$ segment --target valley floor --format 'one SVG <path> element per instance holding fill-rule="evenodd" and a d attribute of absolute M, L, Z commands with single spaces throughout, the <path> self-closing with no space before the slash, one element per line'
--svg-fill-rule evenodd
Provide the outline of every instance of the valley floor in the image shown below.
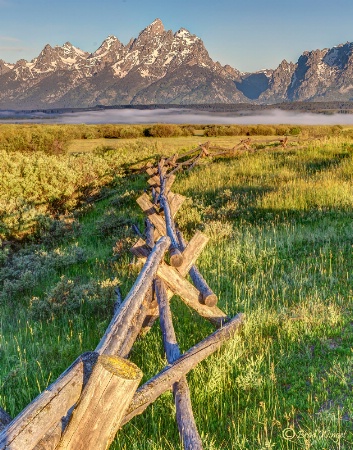
<path fill-rule="evenodd" d="M 195 418 L 206 450 L 300 449 L 351 449 L 353 445 L 353 356 L 352 352 L 353 332 L 353 134 L 349 128 L 311 129 L 291 127 L 286 148 L 280 146 L 281 135 L 269 131 L 251 137 L 251 148 L 242 150 L 230 158 L 206 159 L 191 171 L 178 174 L 172 189 L 188 198 L 175 219 L 187 238 L 198 228 L 211 238 L 198 261 L 199 269 L 219 297 L 219 306 L 231 316 L 241 312 L 246 313 L 246 322 L 241 332 L 219 352 L 199 365 L 188 375 Z M 205 141 L 227 148 L 234 147 L 250 136 L 206 136 L 204 128 L 195 129 L 192 136 L 139 138 L 133 139 L 79 138 L 72 135 L 65 150 L 46 137 L 50 150 L 12 150 L 1 143 L 0 171 L 4 174 L 0 182 L 1 245 L 0 254 L 0 406 L 14 417 L 80 354 L 95 348 L 112 316 L 116 285 L 126 295 L 139 272 L 128 249 L 137 239 L 132 230 L 132 223 L 143 229 L 143 216 L 135 202 L 146 188 L 146 175 L 138 170 L 149 161 L 157 161 L 161 156 L 184 152 Z M 171 393 L 165 393 L 143 414 L 123 427 L 110 448 L 118 450 L 153 450 L 181 448 Z M 213 331 L 212 327 L 174 298 L 172 304 L 174 323 L 181 350 L 185 351 Z M 131 358 L 143 371 L 146 381 L 166 364 L 159 328 L 155 327 L 133 347 Z M 37 145 L 44 142 L 45 132 L 36 134 Z M 13 132 L 11 146 L 22 134 Z"/>

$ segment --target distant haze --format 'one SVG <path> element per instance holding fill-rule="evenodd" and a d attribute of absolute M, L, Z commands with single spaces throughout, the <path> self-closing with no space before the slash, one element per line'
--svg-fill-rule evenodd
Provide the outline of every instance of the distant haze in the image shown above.
<path fill-rule="evenodd" d="M 59 114 L 35 113 L 23 114 L 25 113 L 19 113 L 14 116 L 14 112 L 4 111 L 0 111 L 0 123 L 33 123 L 86 124 L 140 124 L 163 123 L 186 124 L 285 124 L 312 125 L 333 125 L 337 124 L 346 125 L 353 125 L 353 114 L 320 114 L 295 112 L 276 109 L 261 112 L 227 113 L 212 113 L 193 110 L 181 109 L 174 108 L 172 109 L 158 109 L 152 110 L 140 109 L 125 109 L 77 112 Z"/>

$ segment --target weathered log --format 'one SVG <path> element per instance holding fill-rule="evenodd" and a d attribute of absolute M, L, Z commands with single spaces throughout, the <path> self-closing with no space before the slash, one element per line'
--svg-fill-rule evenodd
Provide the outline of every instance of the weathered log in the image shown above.
<path fill-rule="evenodd" d="M 168 295 L 170 299 L 174 293 L 175 294 L 179 295 L 186 304 L 197 312 L 203 317 L 218 327 L 222 326 L 225 322 L 229 320 L 228 316 L 220 309 L 216 306 L 210 307 L 200 302 L 201 298 L 201 294 L 191 283 L 186 280 L 178 270 L 164 263 L 163 263 L 158 267 L 157 275 L 165 282 L 169 289 Z M 150 250 L 146 245 L 144 241 L 140 239 L 132 248 L 131 251 L 139 258 L 143 261 L 148 255 Z"/>
<path fill-rule="evenodd" d="M 171 266 L 176 267 L 178 267 L 182 264 L 183 260 L 182 255 L 179 249 L 173 245 L 169 250 L 170 260 L 170 262 Z"/>
<path fill-rule="evenodd" d="M 145 221 L 145 228 L 146 244 L 152 249 L 155 243 L 154 234 L 154 230 L 155 228 L 149 218 L 146 218 Z"/>
<path fill-rule="evenodd" d="M 151 187 L 157 191 L 158 192 L 160 192 L 160 179 L 158 175 L 154 175 L 149 179 L 147 181 L 150 187 Z M 171 187 L 174 182 L 176 178 L 177 177 L 173 174 L 169 174 L 171 175 L 166 176 L 166 187 L 165 192 L 167 193 L 170 191 Z"/>
<path fill-rule="evenodd" d="M 186 276 L 190 269 L 194 264 L 196 260 L 199 256 L 209 240 L 208 237 L 199 231 L 195 233 L 186 247 L 182 252 L 183 256 L 183 264 L 176 270 L 184 277 Z M 145 255 L 146 255 L 145 251 L 143 248 L 143 241 L 139 240 L 137 244 L 142 245 L 142 249 L 139 251 Z M 138 253 L 137 251 L 136 256 L 141 257 Z"/>
<path fill-rule="evenodd" d="M 198 157 L 198 155 L 191 157 L 189 160 L 181 162 L 178 163 L 174 169 L 170 171 L 168 175 L 170 176 L 175 174 L 177 172 L 186 168 L 188 169 Z"/>
<path fill-rule="evenodd" d="M 0 407 L 0 433 L 11 421 L 12 420 L 10 415 L 4 410 Z"/>
<path fill-rule="evenodd" d="M 160 195 L 160 204 L 163 209 L 165 218 L 166 230 L 171 242 L 169 251 L 170 255 L 170 264 L 174 267 L 179 267 L 183 262 L 183 258 L 181 253 L 179 249 L 178 240 L 176 233 L 175 227 L 170 208 L 168 200 L 166 193 L 166 180 L 164 176 L 162 167 L 159 165 L 160 184 L 161 188 Z"/>
<path fill-rule="evenodd" d="M 116 286 L 114 290 L 114 291 L 116 295 L 116 300 L 114 304 L 114 310 L 113 308 L 114 315 L 116 314 L 120 307 L 123 302 L 123 299 L 121 291 L 119 286 Z"/>
<path fill-rule="evenodd" d="M 209 239 L 206 235 L 199 231 L 196 232 L 187 244 L 184 240 L 180 240 L 179 236 L 181 234 L 179 230 L 177 230 L 178 241 L 181 249 L 183 253 L 184 260 L 183 264 L 177 269 L 183 277 L 189 272 L 191 268 L 194 264 L 196 260 L 202 252 L 209 240 Z"/>
<path fill-rule="evenodd" d="M 210 307 L 214 307 L 217 303 L 218 299 L 216 295 L 208 285 L 207 282 L 199 271 L 195 265 L 190 268 L 189 273 L 194 285 L 201 294 L 199 298 L 202 303 Z"/>
<path fill-rule="evenodd" d="M 250 145 L 252 140 L 250 139 L 252 138 L 247 138 L 249 139 L 242 140 L 240 144 L 242 144 L 243 148 L 244 146 L 246 150 L 247 148 L 247 150 L 251 148 L 251 146 Z"/>
<path fill-rule="evenodd" d="M 152 307 L 148 310 L 144 321 L 142 324 L 141 329 L 139 335 L 144 336 L 148 333 L 156 321 L 159 317 L 159 312 L 158 305 L 154 303 L 154 307 Z"/>
<path fill-rule="evenodd" d="M 202 153 L 203 151 L 202 157 L 207 156 L 209 156 L 210 153 L 209 152 L 210 142 L 209 141 L 207 142 L 206 143 L 201 145 Z"/>
<path fill-rule="evenodd" d="M 244 318 L 243 314 L 238 314 L 222 327 L 187 351 L 172 364 L 167 366 L 153 378 L 148 381 L 137 390 L 128 409 L 126 415 L 121 423 L 123 425 L 131 420 L 135 416 L 140 414 L 163 393 L 171 388 L 174 383 L 178 381 L 201 361 L 219 349 L 224 342 L 234 336 L 242 323 Z"/>
<path fill-rule="evenodd" d="M 58 424 L 63 428 L 66 424 L 68 414 L 79 398 L 81 394 L 82 388 L 86 383 L 98 356 L 96 353 L 90 352 L 82 355 L 53 383 L 37 397 L 5 428 L 0 435 L 0 449 L 22 450 L 33 449 L 48 431 L 56 428 Z M 48 448 L 56 448 L 50 447 L 48 443 Z"/>
<path fill-rule="evenodd" d="M 160 180 L 158 175 L 156 175 L 152 176 L 149 180 L 148 178 L 147 182 L 149 185 L 149 186 L 153 187 L 157 188 L 156 187 L 160 186 Z"/>
<path fill-rule="evenodd" d="M 161 157 L 161 158 L 158 165 L 162 167 L 164 167 L 165 163 L 168 158 L 165 156 Z M 166 169 L 167 168 L 163 169 L 166 170 Z"/>
<path fill-rule="evenodd" d="M 283 148 L 286 148 L 287 146 L 288 140 L 288 136 L 287 136 L 282 139 L 280 139 L 280 143 Z"/>
<path fill-rule="evenodd" d="M 158 195 L 155 189 L 156 188 L 152 188 L 152 192 L 151 190 L 152 196 L 152 200 L 154 205 L 157 204 L 158 200 Z"/>
<path fill-rule="evenodd" d="M 180 381 L 173 384 L 173 394 L 176 407 L 176 418 L 182 443 L 185 450 L 202 450 L 203 448 L 201 439 L 198 432 L 193 413 L 190 395 L 190 391 L 187 382 L 186 376 L 183 376 Z"/>
<path fill-rule="evenodd" d="M 34 450 L 55 450 L 57 447 L 60 441 L 63 431 L 63 424 L 59 423 L 53 426 L 53 428 L 49 430 L 37 444 L 33 449 Z"/>
<path fill-rule="evenodd" d="M 125 359 L 116 356 L 100 355 L 87 384 L 73 413 L 59 445 L 59 450 L 106 450 L 110 445 L 119 429 L 120 423 L 128 407 L 142 377 L 142 373 L 136 365 Z"/>
<path fill-rule="evenodd" d="M 162 332 L 163 342 L 166 355 L 168 363 L 171 364 L 180 357 L 181 353 L 177 342 L 175 333 L 174 328 L 172 322 L 172 317 L 170 308 L 169 301 L 165 287 L 163 281 L 158 278 L 156 278 L 154 282 L 156 296 L 160 312 L 160 324 Z"/>
<path fill-rule="evenodd" d="M 176 161 L 185 157 L 193 154 L 197 152 L 201 149 L 201 145 L 203 144 L 199 144 L 199 146 L 186 152 L 182 154 L 177 157 Z"/>
<path fill-rule="evenodd" d="M 137 312 L 135 316 L 131 322 L 123 343 L 120 348 L 117 355 L 126 358 L 128 357 L 133 346 L 136 340 L 140 334 L 144 334 L 145 331 L 150 328 L 149 325 L 151 320 L 150 316 L 151 312 L 152 292 L 152 284 L 147 293 L 141 306 Z"/>
<path fill-rule="evenodd" d="M 175 154 L 173 155 L 167 159 L 166 158 L 165 165 L 168 167 L 174 167 L 176 164 L 176 162 L 178 158 L 178 154 Z"/>
<path fill-rule="evenodd" d="M 202 149 L 200 153 L 197 156 L 192 163 L 188 168 L 187 171 L 188 169 L 188 171 L 193 169 L 198 163 L 200 159 L 204 156 L 204 150 Z"/>
<path fill-rule="evenodd" d="M 172 186 L 176 178 L 177 177 L 173 174 L 170 174 L 165 177 L 166 182 L 165 189 L 165 195 L 167 195 L 169 193 Z"/>
<path fill-rule="evenodd" d="M 149 176 L 153 176 L 158 174 L 158 169 L 156 168 L 151 167 L 147 168 L 146 172 Z"/>
<path fill-rule="evenodd" d="M 192 265 L 189 270 L 189 273 L 194 285 L 199 291 L 201 295 L 201 302 L 206 305 L 211 307 L 216 305 L 218 300 L 216 295 L 208 285 L 206 281 L 201 274 L 196 266 Z M 194 251 L 195 246 L 187 245 L 183 238 L 182 233 L 177 229 L 177 235 L 179 244 L 179 248 L 183 251 L 183 256 L 187 248 L 189 247 L 189 252 Z"/>
<path fill-rule="evenodd" d="M 199 292 L 194 286 L 181 276 L 177 270 L 164 263 L 158 267 L 157 274 L 168 286 L 173 292 L 180 296 L 183 301 L 200 315 L 218 327 L 222 326 L 225 322 L 229 320 L 228 316 L 216 306 L 210 307 L 199 302 L 201 296 Z"/>
<path fill-rule="evenodd" d="M 170 244 L 170 239 L 167 237 L 162 237 L 156 244 L 134 284 L 121 306 L 111 321 L 105 333 L 95 351 L 100 354 L 118 355 L 120 349 L 124 344 L 128 332 L 131 325 L 143 302 L 147 292 L 150 287 L 158 269 L 158 267 L 163 258 L 166 251 Z"/>
<path fill-rule="evenodd" d="M 139 239 L 130 249 L 133 255 L 142 260 L 142 261 L 149 256 L 151 249 L 143 239 Z"/>
<path fill-rule="evenodd" d="M 79 376 L 76 376 L 73 381 L 73 394 L 64 393 L 63 395 L 73 395 L 73 401 L 69 403 L 70 407 L 67 411 L 60 410 L 56 417 L 57 422 L 53 426 L 53 427 L 47 430 L 48 427 L 44 428 L 43 433 L 44 435 L 36 445 L 33 450 L 55 450 L 61 437 L 64 426 L 71 414 L 71 410 L 81 393 L 82 387 L 82 380 L 80 381 Z M 125 339 L 119 350 L 119 356 L 124 358 L 128 356 L 135 341 L 143 328 L 144 321 L 146 320 L 150 311 L 150 304 L 149 302 L 151 299 L 147 293 L 143 303 L 133 319 L 125 335 Z M 86 379 L 91 371 L 92 364 L 85 371 Z M 66 422 L 61 423 L 62 417 L 66 417 Z M 98 354 L 93 353 L 95 360 L 97 359 Z"/>
<path fill-rule="evenodd" d="M 120 356 L 127 357 L 129 354 L 134 343 L 139 336 L 144 336 L 152 327 L 155 321 L 158 319 L 159 315 L 158 305 L 155 299 L 153 294 L 152 289 L 149 289 L 142 304 L 131 325 L 127 333 L 123 344 L 121 348 L 118 353 Z"/>
<path fill-rule="evenodd" d="M 145 193 L 137 199 L 137 202 L 143 211 L 151 221 L 155 227 L 155 238 L 158 238 L 167 234 L 166 230 L 166 226 L 164 218 L 158 214 L 154 204 L 150 200 L 147 194 Z M 178 194 L 169 193 L 167 198 L 170 198 L 170 207 L 173 219 L 174 218 L 178 210 L 184 201 L 185 197 Z"/>
<path fill-rule="evenodd" d="M 159 316 L 158 304 L 154 297 L 154 289 L 152 284 L 150 291 L 149 289 L 147 296 L 149 298 L 147 299 L 148 307 L 145 316 L 144 320 L 142 321 L 139 334 L 143 335 L 147 333 L 151 328 Z M 145 231 L 146 239 L 146 244 L 152 249 L 154 245 L 154 234 L 155 228 L 151 221 L 147 217 L 145 221 L 146 227 Z"/>
<path fill-rule="evenodd" d="M 183 196 L 179 194 L 169 191 L 167 196 L 168 198 L 170 208 L 172 217 L 174 218 L 179 209 L 185 200 L 186 198 Z"/>
<path fill-rule="evenodd" d="M 173 384 L 173 393 L 176 410 L 176 415 L 179 433 L 185 450 L 202 450 L 202 443 L 196 425 L 192 409 L 189 387 L 185 375 L 179 381 Z M 157 278 L 155 281 L 155 290 L 160 312 L 160 323 L 163 337 L 163 341 L 168 363 L 172 364 L 181 356 L 172 321 L 172 316 L 170 308 L 169 301 L 166 290 L 162 281 Z"/>
<path fill-rule="evenodd" d="M 161 236 L 166 236 L 166 225 L 164 219 L 160 216 L 158 214 L 154 206 L 151 202 L 147 194 L 145 193 L 138 197 L 136 201 L 143 211 L 151 221 L 158 231 Z"/>
<path fill-rule="evenodd" d="M 143 238 L 143 234 L 141 232 L 139 228 L 136 224 L 132 224 L 132 231 L 138 236 L 142 238 Z"/>

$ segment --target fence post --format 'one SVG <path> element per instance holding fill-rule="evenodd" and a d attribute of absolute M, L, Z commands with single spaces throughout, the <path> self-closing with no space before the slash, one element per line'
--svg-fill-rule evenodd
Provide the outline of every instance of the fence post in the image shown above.
<path fill-rule="evenodd" d="M 142 377 L 142 373 L 138 367 L 129 361 L 119 357 L 114 356 L 100 355 L 88 382 L 73 413 L 66 430 L 60 442 L 58 449 L 63 450 L 107 450 L 114 438 L 124 414 L 129 405 Z"/>

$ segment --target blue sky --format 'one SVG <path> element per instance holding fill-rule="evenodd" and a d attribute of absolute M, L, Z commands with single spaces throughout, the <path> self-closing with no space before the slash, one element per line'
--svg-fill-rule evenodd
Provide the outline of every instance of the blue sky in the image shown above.
<path fill-rule="evenodd" d="M 353 40 L 353 0 L 298 0 L 294 1 L 280 0 L 158 0 L 154 1 L 138 0 L 0 0 L 0 58 L 8 62 L 14 62 L 22 58 L 30 60 L 37 56 L 46 44 L 61 45 L 68 41 L 86 51 L 93 52 L 109 34 L 116 36 L 125 44 L 156 18 L 160 18 L 167 29 L 177 30 L 182 27 L 202 38 L 212 58 L 243 71 L 253 71 L 265 68 L 275 68 L 284 59 L 295 62 L 303 51 L 329 47 Z"/>

